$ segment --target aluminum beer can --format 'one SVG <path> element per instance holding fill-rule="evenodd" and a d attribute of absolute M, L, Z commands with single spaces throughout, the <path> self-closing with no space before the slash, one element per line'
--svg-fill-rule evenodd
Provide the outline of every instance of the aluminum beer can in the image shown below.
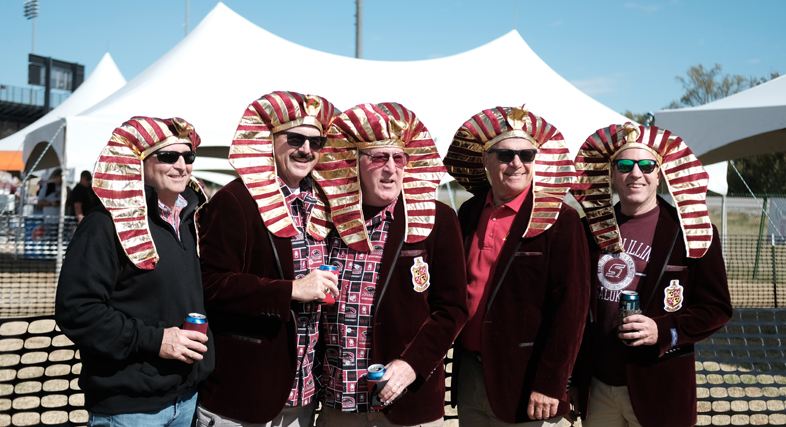
<path fill-rule="evenodd" d="M 334 275 L 338 276 L 339 274 L 338 267 L 331 265 L 321 264 L 318 270 L 328 271 L 332 272 Z M 331 305 L 335 305 L 335 298 L 332 293 L 328 292 L 323 300 L 319 302 L 320 304 Z"/>
<path fill-rule="evenodd" d="M 376 381 L 376 382 L 380 381 L 385 374 L 386 370 L 383 364 L 374 364 L 369 366 L 367 370 L 367 380 L 372 381 Z"/>
<path fill-rule="evenodd" d="M 192 330 L 207 334 L 208 322 L 206 316 L 202 314 L 198 313 L 189 313 L 183 324 L 182 329 L 187 330 Z"/>
<path fill-rule="evenodd" d="M 637 292 L 625 290 L 621 292 L 620 299 L 620 310 L 628 310 L 632 311 L 639 310 L 640 308 L 639 296 Z"/>
<path fill-rule="evenodd" d="M 368 389 L 370 396 L 370 403 L 373 409 L 378 410 L 383 409 L 386 405 L 380 401 L 378 394 L 381 390 L 377 390 L 377 394 L 373 393 L 375 387 L 385 374 L 386 370 L 383 364 L 374 364 L 368 367 L 366 377 L 367 379 Z"/>

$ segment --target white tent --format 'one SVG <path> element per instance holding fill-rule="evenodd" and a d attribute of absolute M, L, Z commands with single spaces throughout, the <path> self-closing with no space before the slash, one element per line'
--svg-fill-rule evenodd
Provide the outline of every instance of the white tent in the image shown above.
<path fill-rule="evenodd" d="M 324 53 L 289 42 L 260 28 L 219 3 L 191 33 L 168 53 L 114 94 L 81 114 L 64 118 L 67 140 L 76 142 L 65 145 L 68 165 L 79 169 L 91 167 L 114 128 L 132 116 L 182 117 L 194 124 L 203 141 L 194 170 L 233 172 L 226 159 L 227 149 L 243 111 L 255 98 L 275 90 L 291 90 L 322 95 L 342 110 L 363 102 L 397 101 L 414 110 L 436 138 L 441 154 L 445 153 L 455 131 L 465 120 L 482 109 L 500 105 L 525 105 L 560 129 L 574 152 L 585 138 L 596 129 L 628 120 L 584 94 L 558 75 L 533 52 L 515 31 L 481 47 L 453 56 L 434 60 L 399 62 L 361 60 Z M 504 62 L 506 71 L 500 72 L 493 69 L 494 58 Z"/>
<path fill-rule="evenodd" d="M 61 118 L 78 114 L 102 100 L 127 83 L 114 62 L 110 54 L 106 53 L 90 75 L 65 101 L 36 121 L 20 131 L 1 140 L 0 141 L 0 151 L 22 151 L 25 139 L 37 142 L 47 142 L 57 135 L 58 140 L 54 144 L 62 147 L 56 152 L 61 154 L 64 134 L 61 128 Z M 24 159 L 28 161 L 29 153 L 25 153 Z M 0 165 L 1 171 L 4 165 Z"/>
<path fill-rule="evenodd" d="M 786 76 L 781 76 L 768 82 L 744 91 L 701 106 L 672 110 L 665 110 L 655 113 L 657 125 L 671 130 L 689 143 L 691 148 L 702 162 L 710 163 L 775 152 L 786 151 Z"/>
<path fill-rule="evenodd" d="M 786 151 L 786 76 L 782 76 L 766 83 L 716 101 L 701 106 L 671 110 L 663 110 L 655 113 L 657 125 L 670 130 L 684 139 L 689 145 L 696 156 L 705 164 L 711 164 L 708 168 L 712 180 L 716 180 L 721 170 L 725 173 L 727 160 L 775 152 Z M 725 195 L 727 191 L 719 191 L 711 187 L 715 191 Z M 713 169 L 718 169 L 717 173 L 713 174 Z"/>

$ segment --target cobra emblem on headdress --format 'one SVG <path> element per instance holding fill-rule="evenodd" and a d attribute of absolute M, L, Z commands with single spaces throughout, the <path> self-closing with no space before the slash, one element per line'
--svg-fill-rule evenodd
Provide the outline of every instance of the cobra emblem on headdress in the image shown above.
<path fill-rule="evenodd" d="M 508 115 L 508 122 L 512 129 L 519 130 L 523 130 L 529 115 L 528 110 L 521 108 L 517 107 L 513 107 Z"/>
<path fill-rule="evenodd" d="M 321 103 L 319 98 L 315 96 L 311 95 L 305 95 L 305 105 L 306 113 L 310 116 L 316 117 L 319 113 L 321 109 Z"/>

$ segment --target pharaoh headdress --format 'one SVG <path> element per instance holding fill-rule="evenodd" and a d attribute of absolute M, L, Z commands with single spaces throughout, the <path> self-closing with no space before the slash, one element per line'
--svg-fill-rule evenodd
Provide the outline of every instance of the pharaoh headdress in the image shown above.
<path fill-rule="evenodd" d="M 632 148 L 640 148 L 652 153 L 658 162 L 663 177 L 676 205 L 688 258 L 700 258 L 707 252 L 712 240 L 712 227 L 706 205 L 706 195 L 709 177 L 702 165 L 681 138 L 666 130 L 655 127 L 636 126 L 629 122 L 624 125 L 612 125 L 597 131 L 586 139 L 574 161 L 579 176 L 578 183 L 572 192 L 575 198 L 581 203 L 595 239 L 600 247 L 611 254 L 624 251 L 612 202 L 611 181 L 611 164 L 620 152 Z"/>
<path fill-rule="evenodd" d="M 537 236 L 549 228 L 556 222 L 565 196 L 575 181 L 575 169 L 563 137 L 557 129 L 542 118 L 528 111 L 523 107 L 498 107 L 484 110 L 473 116 L 461 126 L 455 135 L 444 162 L 450 175 L 468 191 L 474 194 L 482 194 L 490 189 L 491 185 L 487 177 L 482 158 L 482 154 L 504 139 L 515 138 L 523 138 L 531 142 L 538 151 L 534 160 L 532 184 L 534 199 L 529 223 L 523 237 L 528 238 Z"/>
<path fill-rule="evenodd" d="M 134 117 L 114 130 L 110 140 L 100 155 L 95 165 L 92 184 L 96 194 L 113 219 L 116 233 L 127 256 L 140 269 L 153 270 L 159 258 L 148 225 L 148 209 L 144 189 L 144 159 L 155 152 L 173 144 L 189 144 L 194 151 L 200 145 L 200 139 L 192 125 L 180 118 L 163 119 L 144 117 Z M 188 184 L 205 200 L 204 191 L 199 183 L 192 176 Z M 157 212 L 157 206 L 153 206 L 153 212 Z"/>
<path fill-rule="evenodd" d="M 277 180 L 278 173 L 275 160 L 273 139 L 275 134 L 302 125 L 315 126 L 325 136 L 338 111 L 328 100 L 315 95 L 303 95 L 295 92 L 277 91 L 263 96 L 249 105 L 241 119 L 230 147 L 229 162 L 238 173 L 257 205 L 262 220 L 269 231 L 279 237 L 292 237 L 298 234 Z M 325 239 L 330 230 L 330 220 L 320 196 L 317 204 L 312 210 L 307 220 L 306 231 L 317 240 Z"/>
<path fill-rule="evenodd" d="M 381 147 L 399 147 L 411 157 L 404 170 L 402 191 L 406 217 L 406 243 L 413 243 L 424 240 L 434 227 L 435 215 L 435 193 L 445 169 L 433 140 L 427 129 L 414 113 L 396 102 L 375 104 L 360 104 L 342 113 L 335 122 L 334 129 L 329 136 L 327 145 L 313 174 L 326 194 L 330 204 L 331 216 L 337 230 L 344 241 L 349 247 L 362 252 L 372 251 L 362 212 L 362 198 L 359 177 L 359 150 Z"/>

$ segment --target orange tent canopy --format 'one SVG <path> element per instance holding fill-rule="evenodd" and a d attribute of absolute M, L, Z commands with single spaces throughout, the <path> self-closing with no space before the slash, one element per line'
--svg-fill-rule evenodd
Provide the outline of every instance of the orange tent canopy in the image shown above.
<path fill-rule="evenodd" d="M 22 151 L 0 151 L 0 170 L 5 171 L 20 171 L 24 170 L 23 154 Z"/>

